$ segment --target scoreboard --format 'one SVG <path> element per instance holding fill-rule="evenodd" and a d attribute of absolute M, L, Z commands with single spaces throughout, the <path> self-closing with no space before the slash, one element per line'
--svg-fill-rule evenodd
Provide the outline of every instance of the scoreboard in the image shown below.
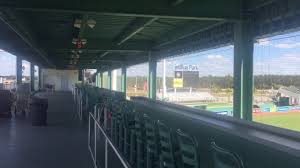
<path fill-rule="evenodd" d="M 180 88 L 182 87 L 187 88 L 191 87 L 193 88 L 197 88 L 199 85 L 199 70 L 197 65 L 184 65 L 180 64 L 182 65 L 176 65 L 175 67 L 174 80 L 173 84 L 175 88 Z"/>

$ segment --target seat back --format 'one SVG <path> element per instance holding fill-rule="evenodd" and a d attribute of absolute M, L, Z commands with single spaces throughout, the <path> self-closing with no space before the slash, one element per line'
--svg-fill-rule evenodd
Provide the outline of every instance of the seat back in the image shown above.
<path fill-rule="evenodd" d="M 161 121 L 157 121 L 158 134 L 159 140 L 159 162 L 160 168 L 175 168 L 176 166 L 174 156 L 174 148 L 172 140 L 172 136 L 171 129 L 162 122 Z"/>
<path fill-rule="evenodd" d="M 146 139 L 147 157 L 146 155 L 147 168 L 158 167 L 159 164 L 158 163 L 159 158 L 158 155 L 159 155 L 158 150 L 158 132 L 156 124 L 156 122 L 146 115 L 144 115 L 145 128 L 146 134 Z"/>
<path fill-rule="evenodd" d="M 241 158 L 236 154 L 228 150 L 222 148 L 218 146 L 217 146 L 215 142 L 212 142 L 211 145 L 213 156 L 213 168 L 244 168 L 243 162 Z"/>
<path fill-rule="evenodd" d="M 140 113 L 136 113 L 135 116 L 135 129 L 136 141 L 136 164 L 137 168 L 144 168 L 145 164 L 145 158 L 146 148 L 145 143 L 146 145 L 145 130 L 145 124 L 143 116 L 144 115 Z"/>
<path fill-rule="evenodd" d="M 198 168 L 200 167 L 199 160 L 198 151 L 197 153 L 198 145 L 196 139 L 193 137 L 192 137 L 178 129 L 176 132 L 178 144 L 179 144 L 179 154 L 180 160 L 179 164 L 181 168 Z"/>

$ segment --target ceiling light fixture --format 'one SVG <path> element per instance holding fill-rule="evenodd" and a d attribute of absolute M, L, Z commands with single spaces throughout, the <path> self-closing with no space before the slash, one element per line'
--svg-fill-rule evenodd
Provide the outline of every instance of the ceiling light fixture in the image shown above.
<path fill-rule="evenodd" d="M 82 20 L 78 19 L 76 19 L 74 23 L 74 27 L 79 28 L 81 28 L 81 24 Z"/>
<path fill-rule="evenodd" d="M 87 25 L 92 29 L 96 26 L 96 21 L 92 19 L 88 19 L 87 21 Z"/>

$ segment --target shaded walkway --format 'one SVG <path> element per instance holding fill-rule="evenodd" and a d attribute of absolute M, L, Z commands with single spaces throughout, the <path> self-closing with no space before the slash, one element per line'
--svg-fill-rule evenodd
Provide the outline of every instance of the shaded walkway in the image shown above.
<path fill-rule="evenodd" d="M 48 123 L 48 127 L 33 127 L 29 120 L 19 119 L 15 119 L 9 120 L 0 118 L 0 167 L 11 168 L 88 168 L 92 167 L 92 163 L 87 145 L 87 129 L 82 127 L 79 123 L 74 107 L 73 96 L 69 93 L 59 92 L 49 96 Z"/>

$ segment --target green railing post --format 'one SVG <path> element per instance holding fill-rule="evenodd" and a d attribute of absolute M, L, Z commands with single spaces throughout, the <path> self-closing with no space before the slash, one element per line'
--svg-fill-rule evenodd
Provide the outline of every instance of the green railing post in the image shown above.
<path fill-rule="evenodd" d="M 252 120 L 253 83 L 253 48 L 254 44 L 253 41 L 253 37 L 251 29 L 251 23 L 247 21 L 239 21 L 235 23 L 234 32 L 234 110 L 233 115 L 237 118 L 242 118 L 246 120 Z"/>
<path fill-rule="evenodd" d="M 126 67 L 127 66 L 123 65 L 121 71 L 121 91 L 125 93 L 126 95 L 126 86 L 127 88 L 126 83 L 127 74 L 126 70 L 127 72 Z"/>
<path fill-rule="evenodd" d="M 152 56 L 151 52 L 149 52 L 149 67 L 148 84 L 148 97 L 152 99 L 156 99 L 156 81 L 157 69 L 156 71 L 157 67 L 157 63 L 156 59 Z"/>

